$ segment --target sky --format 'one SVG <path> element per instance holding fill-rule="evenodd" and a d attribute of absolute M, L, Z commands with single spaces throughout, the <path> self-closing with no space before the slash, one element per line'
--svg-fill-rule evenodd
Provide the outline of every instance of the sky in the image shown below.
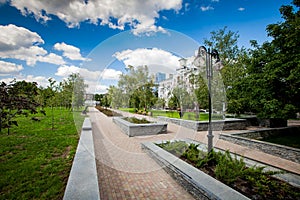
<path fill-rule="evenodd" d="M 14 79 L 19 80 L 34 81 L 43 87 L 47 87 L 49 78 L 61 81 L 73 73 L 81 73 L 89 87 L 88 93 L 105 93 L 108 86 L 117 82 L 119 75 L 126 72 L 126 66 L 130 65 L 135 66 L 148 65 L 151 73 L 161 72 L 168 73 L 174 73 L 179 64 L 178 59 L 193 56 L 198 47 L 203 44 L 204 39 L 210 37 L 210 32 L 224 28 L 239 33 L 238 46 L 250 48 L 249 40 L 257 40 L 259 44 L 272 39 L 267 36 L 266 27 L 267 25 L 283 21 L 279 11 L 280 5 L 289 5 L 292 0 L 125 0 L 53 0 L 49 1 L 27 0 L 0 0 L 0 81 L 9 82 Z"/>

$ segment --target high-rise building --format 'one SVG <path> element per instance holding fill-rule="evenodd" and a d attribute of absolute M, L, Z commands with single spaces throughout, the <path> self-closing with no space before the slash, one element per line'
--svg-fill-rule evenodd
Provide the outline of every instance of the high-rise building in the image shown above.
<path fill-rule="evenodd" d="M 157 72 L 155 75 L 155 83 L 159 83 L 165 80 L 166 80 L 166 74 L 165 73 Z"/>

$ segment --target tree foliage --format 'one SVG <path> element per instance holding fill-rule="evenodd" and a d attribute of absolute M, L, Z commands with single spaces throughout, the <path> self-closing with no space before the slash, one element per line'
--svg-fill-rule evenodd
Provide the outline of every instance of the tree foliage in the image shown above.
<path fill-rule="evenodd" d="M 134 68 L 133 66 L 128 66 L 128 73 L 121 75 L 118 82 L 118 86 L 111 86 L 108 90 L 108 99 L 111 100 L 112 107 L 121 107 L 123 106 L 128 107 L 133 107 L 137 109 L 141 109 L 146 110 L 150 107 L 154 105 L 157 100 L 157 96 L 156 96 L 154 91 L 155 85 L 153 81 L 149 75 L 148 66 L 142 66 Z"/>
<path fill-rule="evenodd" d="M 245 103 L 242 107 L 246 108 L 257 113 L 259 117 L 266 118 L 282 118 L 286 119 L 295 117 L 295 113 L 300 111 L 300 47 L 300 22 L 299 1 L 294 0 L 294 5 L 282 6 L 280 9 L 281 14 L 284 21 L 268 25 L 267 30 L 269 36 L 273 37 L 272 41 L 263 43 L 260 47 L 256 41 L 251 41 L 253 48 L 249 52 L 250 55 L 247 62 L 246 75 L 236 87 L 243 88 L 238 99 L 240 100 L 247 96 L 248 101 L 241 101 Z M 297 11 L 293 11 L 296 6 Z"/>
<path fill-rule="evenodd" d="M 29 113 L 34 114 L 38 112 L 37 109 L 40 104 L 36 100 L 35 98 L 38 93 L 37 83 L 34 82 L 18 81 L 13 80 L 11 83 L 7 84 L 3 82 L 0 85 L 0 132 L 2 128 L 8 128 L 8 132 L 11 126 L 14 125 L 18 126 L 18 122 L 14 119 L 19 115 L 23 115 L 28 116 Z"/>

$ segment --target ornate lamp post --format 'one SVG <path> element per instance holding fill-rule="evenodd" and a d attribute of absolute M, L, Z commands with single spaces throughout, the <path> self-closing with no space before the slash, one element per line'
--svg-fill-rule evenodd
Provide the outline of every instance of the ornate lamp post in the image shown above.
<path fill-rule="evenodd" d="M 212 105 L 211 98 L 212 100 L 211 87 L 211 83 L 213 76 L 213 71 L 212 67 L 213 63 L 213 58 L 216 59 L 215 63 L 219 64 L 220 61 L 218 52 L 215 50 L 214 49 L 210 50 L 209 47 L 207 50 L 204 46 L 200 46 L 198 50 L 198 53 L 195 59 L 194 60 L 193 64 L 197 67 L 203 66 L 205 62 L 206 69 L 206 73 L 208 81 L 208 90 L 209 110 L 209 116 L 208 133 L 207 138 L 208 136 L 208 152 L 210 152 L 213 148 L 213 137 L 211 120 L 212 110 Z"/>

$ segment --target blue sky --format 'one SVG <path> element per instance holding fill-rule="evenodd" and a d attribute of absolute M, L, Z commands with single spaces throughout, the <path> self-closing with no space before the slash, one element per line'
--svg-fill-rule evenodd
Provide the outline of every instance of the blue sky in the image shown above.
<path fill-rule="evenodd" d="M 171 73 L 179 66 L 178 58 L 192 56 L 197 47 L 202 44 L 204 38 L 209 38 L 211 31 L 218 30 L 226 26 L 232 31 L 237 32 L 240 36 L 238 44 L 249 48 L 249 40 L 257 40 L 261 45 L 264 41 L 272 39 L 267 37 L 265 29 L 268 24 L 275 23 L 282 21 L 279 10 L 280 6 L 290 4 L 291 0 L 191 0 L 187 1 L 177 0 L 151 0 L 147 1 L 141 0 L 69 0 L 65 1 L 55 0 L 48 1 L 26 0 L 0 0 L 0 81 L 9 81 L 15 78 L 19 80 L 35 81 L 45 88 L 50 76 L 59 82 L 73 72 L 79 72 L 90 86 L 89 92 L 105 92 L 108 85 L 116 82 L 120 73 L 125 72 L 125 66 L 129 64 L 136 66 L 141 65 L 148 65 L 153 72 L 160 71 Z"/>

